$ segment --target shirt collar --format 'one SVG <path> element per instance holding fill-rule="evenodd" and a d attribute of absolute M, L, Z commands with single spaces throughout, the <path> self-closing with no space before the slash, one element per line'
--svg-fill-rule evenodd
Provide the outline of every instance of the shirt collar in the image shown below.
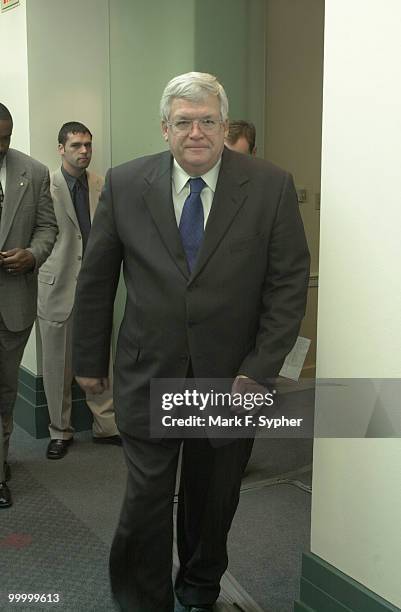
<path fill-rule="evenodd" d="M 87 174 L 86 170 L 78 177 L 73 176 L 68 173 L 62 165 L 61 167 L 61 171 L 67 183 L 67 185 L 70 191 L 74 191 L 73 190 L 77 181 L 79 181 L 84 187 L 88 188 Z"/>
<path fill-rule="evenodd" d="M 178 195 L 186 185 L 190 178 L 194 178 L 185 171 L 178 163 L 174 158 L 172 173 L 172 179 L 174 188 L 177 194 Z M 221 157 L 217 162 L 206 174 L 200 175 L 210 189 L 215 193 L 219 173 L 221 164 Z"/>

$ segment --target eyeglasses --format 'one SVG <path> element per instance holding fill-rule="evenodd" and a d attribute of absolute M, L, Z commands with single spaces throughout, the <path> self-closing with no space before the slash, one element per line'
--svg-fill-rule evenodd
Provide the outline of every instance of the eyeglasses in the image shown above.
<path fill-rule="evenodd" d="M 202 132 L 207 133 L 211 133 L 216 131 L 220 126 L 224 122 L 221 120 L 205 118 L 199 119 L 183 119 L 171 122 L 167 122 L 167 125 L 172 128 L 172 130 L 178 133 L 189 133 L 193 128 L 195 122 L 197 123 L 198 127 Z"/>

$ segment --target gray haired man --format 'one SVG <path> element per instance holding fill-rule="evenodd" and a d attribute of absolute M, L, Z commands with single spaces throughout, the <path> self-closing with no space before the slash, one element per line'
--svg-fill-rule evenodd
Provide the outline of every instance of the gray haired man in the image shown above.
<path fill-rule="evenodd" d="M 115 408 L 129 472 L 127 490 L 111 552 L 110 565 L 112 590 L 121 610 L 132 612 L 173 612 L 174 598 L 172 583 L 173 504 L 178 457 L 182 446 L 182 463 L 177 518 L 177 538 L 180 567 L 175 581 L 176 611 L 203 612 L 212 610 L 220 590 L 220 580 L 227 566 L 227 537 L 239 498 L 241 478 L 252 449 L 252 439 L 233 439 L 222 445 L 208 438 L 156 440 L 149 435 L 150 382 L 156 378 L 234 378 L 234 389 L 277 375 L 295 341 L 304 312 L 309 270 L 309 256 L 291 175 L 267 162 L 230 151 L 223 146 L 228 127 L 228 101 L 222 85 L 210 74 L 191 72 L 170 80 L 161 98 L 162 133 L 171 150 L 132 161 L 109 171 L 94 221 L 77 288 L 74 343 L 77 380 L 86 391 L 100 391 L 107 373 L 113 306 L 122 260 L 128 298 L 118 340 L 114 390 Z"/>

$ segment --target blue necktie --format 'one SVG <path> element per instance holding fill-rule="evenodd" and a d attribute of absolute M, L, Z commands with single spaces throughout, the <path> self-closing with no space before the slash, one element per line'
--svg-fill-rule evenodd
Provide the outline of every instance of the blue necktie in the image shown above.
<path fill-rule="evenodd" d="M 89 207 L 89 195 L 88 190 L 84 183 L 78 178 L 75 183 L 73 193 L 73 202 L 82 236 L 83 246 L 83 253 L 85 250 L 88 239 L 91 226 Z"/>
<path fill-rule="evenodd" d="M 200 247 L 203 239 L 204 229 L 204 216 L 203 207 L 200 195 L 202 190 L 206 185 L 203 179 L 199 177 L 189 179 L 190 189 L 190 193 L 185 201 L 179 225 L 179 229 L 181 236 L 184 249 L 187 259 L 189 268 L 191 272 L 195 264 Z"/>

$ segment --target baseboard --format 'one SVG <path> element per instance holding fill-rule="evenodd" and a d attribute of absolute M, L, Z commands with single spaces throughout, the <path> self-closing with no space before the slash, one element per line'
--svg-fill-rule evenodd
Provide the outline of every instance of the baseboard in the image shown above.
<path fill-rule="evenodd" d="M 18 395 L 14 412 L 14 419 L 17 424 L 35 438 L 44 438 L 49 436 L 48 426 L 49 420 L 46 397 L 43 386 L 43 376 L 34 374 L 21 365 L 19 373 Z M 72 386 L 72 416 L 71 418 L 73 426 L 76 431 L 82 431 L 91 429 L 93 420 L 92 415 L 86 403 L 84 394 L 76 383 L 74 382 Z"/>
<path fill-rule="evenodd" d="M 294 603 L 294 612 L 400 612 L 400 608 L 394 606 L 319 557 L 311 553 L 307 553 L 303 555 L 300 591 L 300 599 Z"/>

